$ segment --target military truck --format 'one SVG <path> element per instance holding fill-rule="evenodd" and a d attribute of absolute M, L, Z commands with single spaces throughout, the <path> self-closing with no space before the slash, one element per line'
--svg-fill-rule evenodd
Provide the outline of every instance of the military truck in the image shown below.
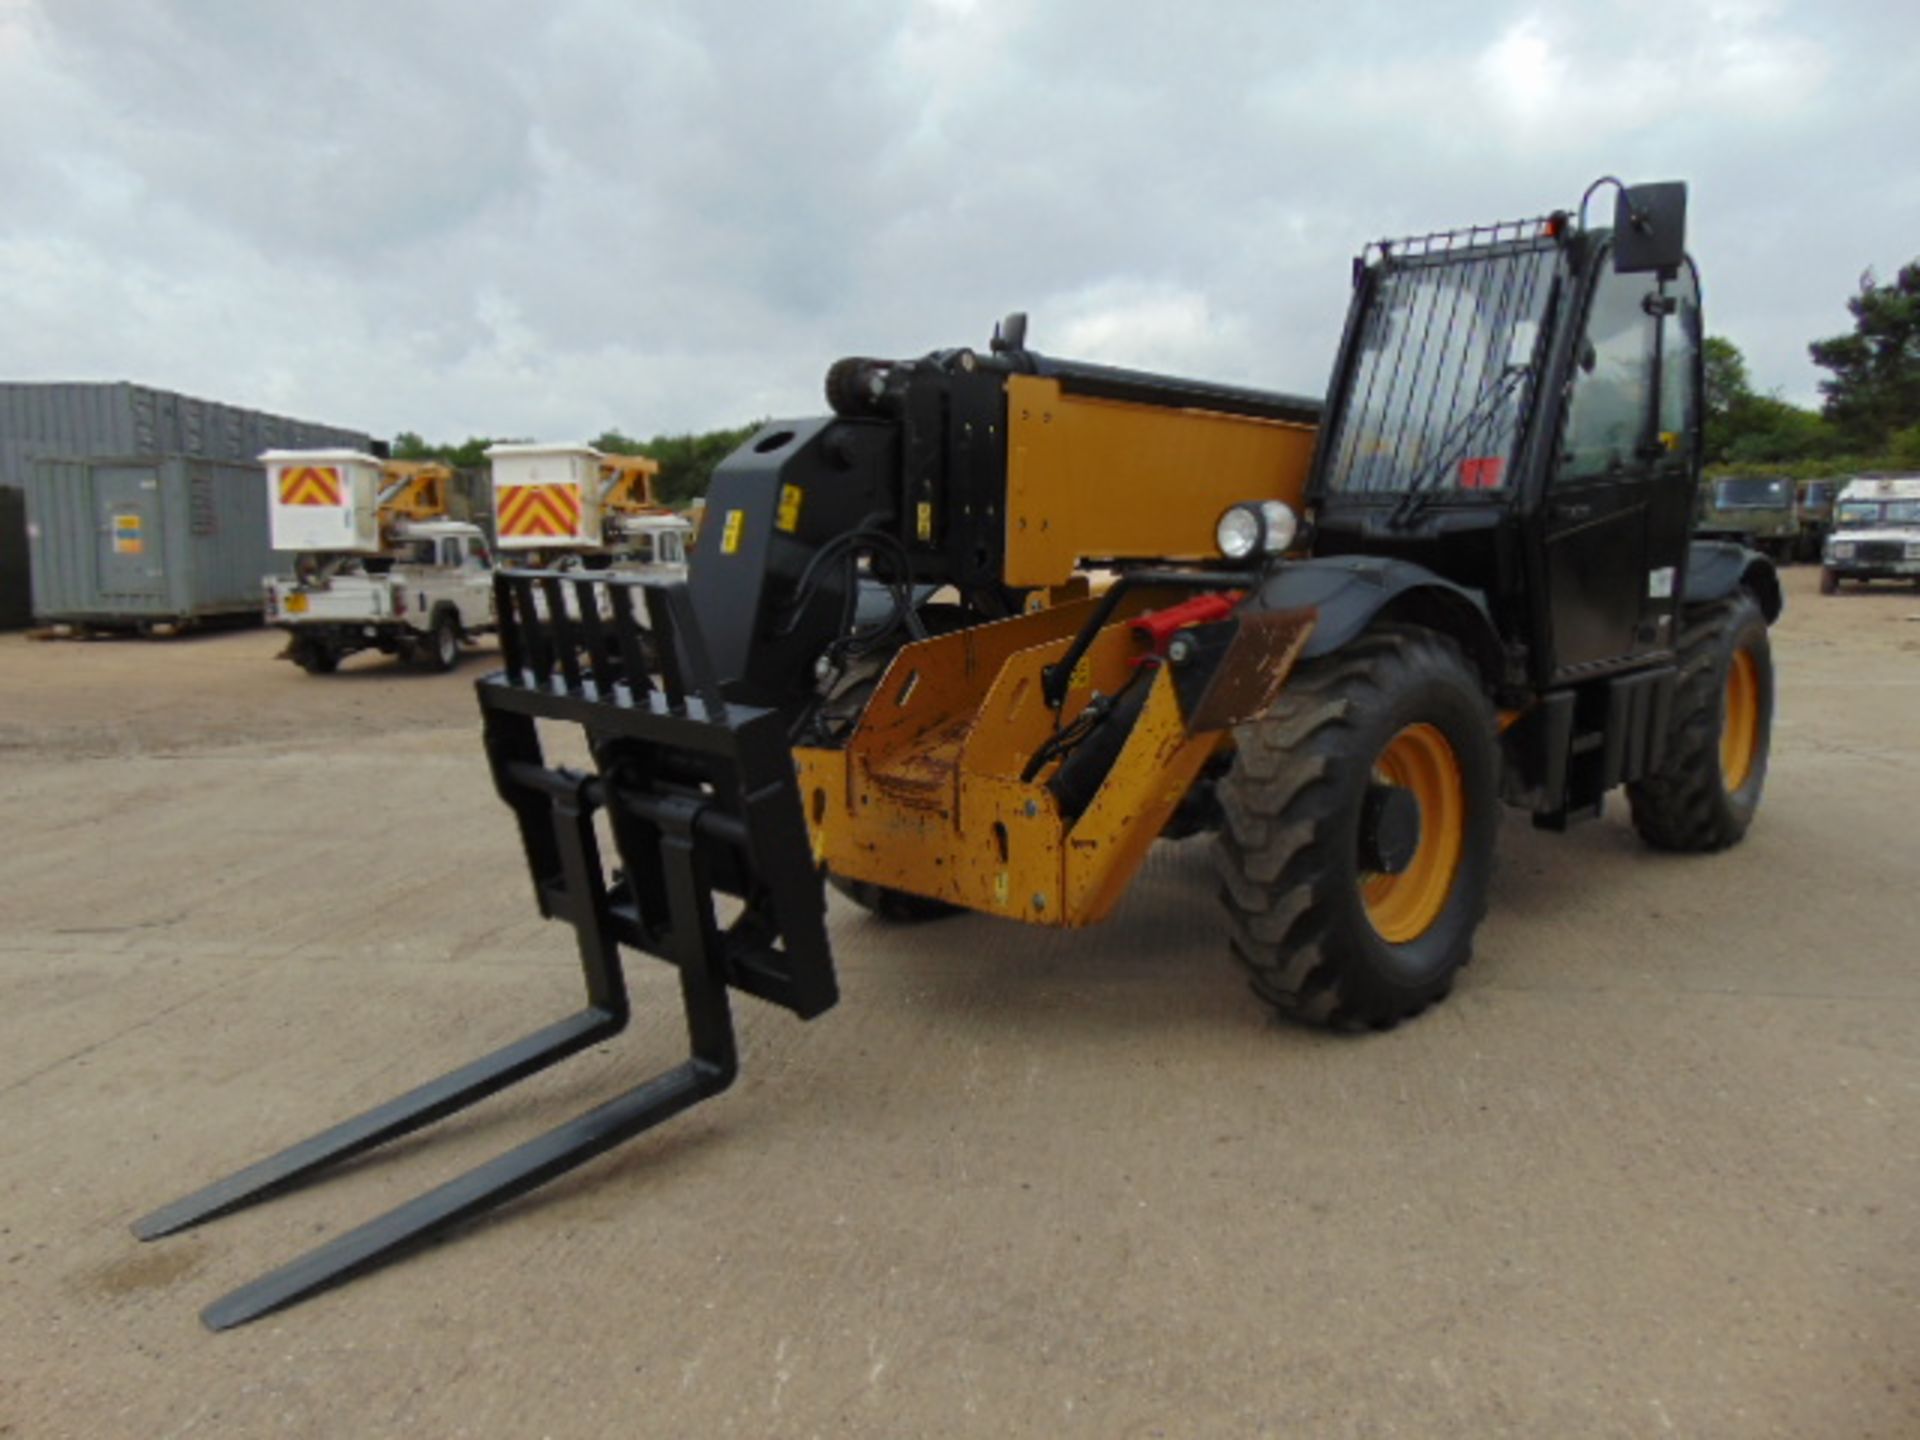
<path fill-rule="evenodd" d="M 1698 534 L 1742 541 L 1777 561 L 1791 559 L 1797 547 L 1796 490 L 1791 479 L 1783 476 L 1729 476 L 1701 485 L 1695 530 Z"/>

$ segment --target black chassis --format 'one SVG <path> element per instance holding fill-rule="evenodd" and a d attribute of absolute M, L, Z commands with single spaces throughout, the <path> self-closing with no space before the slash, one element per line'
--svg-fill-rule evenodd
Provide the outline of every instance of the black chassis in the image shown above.
<path fill-rule="evenodd" d="M 372 648 L 389 655 L 401 654 L 424 636 L 400 621 L 385 621 L 304 623 L 298 625 L 282 624 L 277 627 L 287 633 L 294 643 L 304 639 L 321 643 L 336 654 L 345 655 Z"/>

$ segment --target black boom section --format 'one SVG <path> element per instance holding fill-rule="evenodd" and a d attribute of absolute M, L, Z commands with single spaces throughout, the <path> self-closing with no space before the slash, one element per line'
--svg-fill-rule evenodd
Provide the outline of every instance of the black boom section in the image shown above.
<path fill-rule="evenodd" d="M 215 1330 L 241 1324 L 346 1280 L 558 1176 L 727 1087 L 738 1071 L 728 989 L 738 989 L 810 1019 L 835 1004 L 837 989 L 824 924 L 824 893 L 814 869 L 784 730 L 777 713 L 724 700 L 683 587 L 617 577 L 502 572 L 495 583 L 505 669 L 477 682 L 487 753 L 497 790 L 516 817 L 540 913 L 573 927 L 586 994 L 582 1010 L 142 1218 L 133 1228 L 142 1239 L 160 1238 L 289 1189 L 339 1162 L 457 1111 L 622 1030 L 631 1014 L 620 950 L 643 952 L 677 967 L 689 1040 L 689 1058 L 599 1107 L 347 1233 L 214 1303 L 202 1317 Z M 576 722 L 584 731 L 591 770 L 552 765 L 544 755 L 537 723 Z M 595 819 L 603 814 L 615 856 L 603 856 Z M 721 921 L 718 895 L 734 896 L 738 913 Z"/>

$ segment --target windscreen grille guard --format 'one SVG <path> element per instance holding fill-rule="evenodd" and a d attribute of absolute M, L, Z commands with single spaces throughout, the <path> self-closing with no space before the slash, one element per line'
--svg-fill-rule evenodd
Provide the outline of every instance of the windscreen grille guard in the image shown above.
<path fill-rule="evenodd" d="M 1330 493 L 1413 493 L 1501 488 L 1530 406 L 1563 217 L 1543 217 L 1371 243 L 1355 264 L 1368 300 L 1330 445 L 1323 482 Z"/>

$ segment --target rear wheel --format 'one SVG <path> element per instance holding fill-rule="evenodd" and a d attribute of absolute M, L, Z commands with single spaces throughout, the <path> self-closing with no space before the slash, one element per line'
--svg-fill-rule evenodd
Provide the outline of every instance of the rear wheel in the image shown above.
<path fill-rule="evenodd" d="M 322 641 L 302 639 L 295 642 L 292 658 L 309 675 L 331 675 L 337 669 L 340 657 L 336 651 Z"/>
<path fill-rule="evenodd" d="M 1419 629 L 1380 627 L 1336 655 L 1298 667 L 1268 714 L 1236 731 L 1237 753 L 1219 791 L 1224 820 L 1217 851 L 1233 952 L 1249 973 L 1253 989 L 1285 1016 L 1339 1028 L 1386 1028 L 1442 999 L 1470 955 L 1473 936 L 1485 908 L 1498 815 L 1494 718 L 1476 673 L 1451 639 Z"/>
<path fill-rule="evenodd" d="M 1773 702 L 1773 679 L 1767 623 L 1754 596 L 1743 590 L 1732 597 L 1688 610 L 1683 616 L 1673 714 L 1661 768 L 1656 774 L 1627 786 L 1633 821 L 1642 838 L 1657 849 L 1703 853 L 1723 849 L 1741 840 L 1759 805 L 1768 763 Z"/>

